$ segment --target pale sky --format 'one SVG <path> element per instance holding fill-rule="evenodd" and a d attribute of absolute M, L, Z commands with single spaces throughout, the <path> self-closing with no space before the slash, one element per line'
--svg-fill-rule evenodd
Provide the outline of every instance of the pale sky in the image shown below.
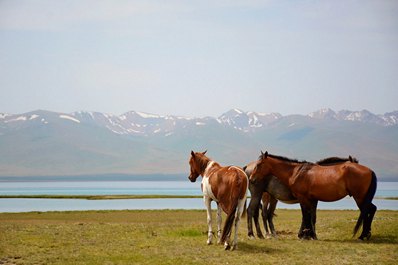
<path fill-rule="evenodd" d="M 358 110 L 365 109 L 380 114 L 398 109 L 398 1 L 367 0 L 297 1 L 258 1 L 254 0 L 222 1 L 195 0 L 191 1 L 112 1 L 84 0 L 56 1 L 0 0 L 0 112 L 19 113 L 40 109 L 70 113 L 81 110 L 106 112 L 118 115 L 133 110 L 151 113 L 201 117 L 218 116 L 232 108 L 260 112 L 279 112 L 283 114 L 305 114 L 323 108 Z"/>

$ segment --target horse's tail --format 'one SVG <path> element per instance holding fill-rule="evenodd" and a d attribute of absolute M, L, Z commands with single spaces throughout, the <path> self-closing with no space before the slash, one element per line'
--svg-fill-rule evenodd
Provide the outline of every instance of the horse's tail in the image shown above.
<path fill-rule="evenodd" d="M 233 210 L 229 213 L 225 222 L 221 237 L 221 243 L 224 243 L 231 232 L 232 228 L 235 218 L 238 208 L 238 201 L 237 201 L 233 208 Z"/>
<path fill-rule="evenodd" d="M 372 170 L 372 177 L 371 182 L 364 200 L 360 206 L 360 215 L 354 228 L 353 233 L 353 237 L 355 236 L 359 229 L 362 225 L 364 221 L 365 216 L 368 214 L 367 207 L 368 209 L 370 204 L 371 205 L 373 199 L 377 188 L 377 178 L 374 172 Z"/>

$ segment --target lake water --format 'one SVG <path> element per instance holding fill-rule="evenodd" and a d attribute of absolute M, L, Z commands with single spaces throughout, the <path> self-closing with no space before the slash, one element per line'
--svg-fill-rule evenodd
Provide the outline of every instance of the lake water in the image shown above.
<path fill-rule="evenodd" d="M 45 178 L 5 178 L 0 177 L 0 195 L 126 195 L 201 195 L 200 185 L 200 181 L 193 183 L 189 182 L 186 177 L 171 178 L 162 181 L 157 178 L 147 181 L 137 178 L 128 179 L 120 178 L 115 181 L 114 178 L 106 178 L 99 180 L 83 179 L 79 178 L 71 179 L 61 178 L 55 181 Z M 203 199 L 137 199 L 105 200 L 61 199 L 0 199 L 0 212 L 57 211 L 82 210 L 107 210 L 142 209 L 204 209 Z M 352 198 L 347 197 L 339 201 L 328 203 L 319 202 L 318 209 L 358 209 Z M 398 197 L 398 182 L 379 182 L 376 197 Z M 374 202 L 379 209 L 398 210 L 398 200 L 385 200 L 375 199 Z M 298 204 L 290 205 L 279 202 L 277 207 L 288 209 L 300 209 Z"/>

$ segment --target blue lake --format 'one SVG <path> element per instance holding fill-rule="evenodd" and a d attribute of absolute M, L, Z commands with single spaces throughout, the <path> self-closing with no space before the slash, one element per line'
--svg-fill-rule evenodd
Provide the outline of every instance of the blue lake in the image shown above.
<path fill-rule="evenodd" d="M 192 183 L 185 178 L 180 178 L 162 181 L 158 180 L 153 180 L 147 181 L 131 179 L 121 179 L 117 180 L 103 179 L 99 181 L 87 179 L 75 179 L 69 180 L 61 179 L 56 181 L 40 178 L 36 179 L 32 178 L 0 178 L 0 195 L 125 195 L 201 195 L 200 182 Z M 146 199 L 100 200 L 64 199 L 0 199 L 0 212 L 56 211 L 83 210 L 111 210 L 134 209 L 204 209 L 203 199 Z M 347 197 L 339 201 L 330 203 L 319 202 L 318 209 L 358 209 L 352 198 Z M 398 182 L 379 182 L 376 197 L 398 197 Z M 375 199 L 374 202 L 379 209 L 398 210 L 398 200 L 389 200 Z M 279 202 L 277 207 L 288 209 L 300 209 L 298 204 L 290 205 Z"/>

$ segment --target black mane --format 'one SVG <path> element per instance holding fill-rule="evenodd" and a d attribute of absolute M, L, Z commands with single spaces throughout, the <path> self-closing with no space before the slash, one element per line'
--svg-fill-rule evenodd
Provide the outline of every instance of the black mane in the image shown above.
<path fill-rule="evenodd" d="M 321 165 L 326 165 L 342 163 L 350 161 L 351 162 L 355 163 L 359 163 L 359 161 L 354 157 L 349 156 L 348 158 L 334 157 L 330 157 L 317 161 L 316 164 Z"/>
<path fill-rule="evenodd" d="M 303 160 L 300 161 L 296 159 L 291 159 L 286 157 L 274 155 L 272 154 L 268 154 L 268 156 L 273 158 L 281 160 L 286 162 L 297 163 L 303 164 L 307 163 L 311 164 L 313 163 Z M 263 158 L 262 157 L 262 155 L 260 155 L 259 159 Z"/>

